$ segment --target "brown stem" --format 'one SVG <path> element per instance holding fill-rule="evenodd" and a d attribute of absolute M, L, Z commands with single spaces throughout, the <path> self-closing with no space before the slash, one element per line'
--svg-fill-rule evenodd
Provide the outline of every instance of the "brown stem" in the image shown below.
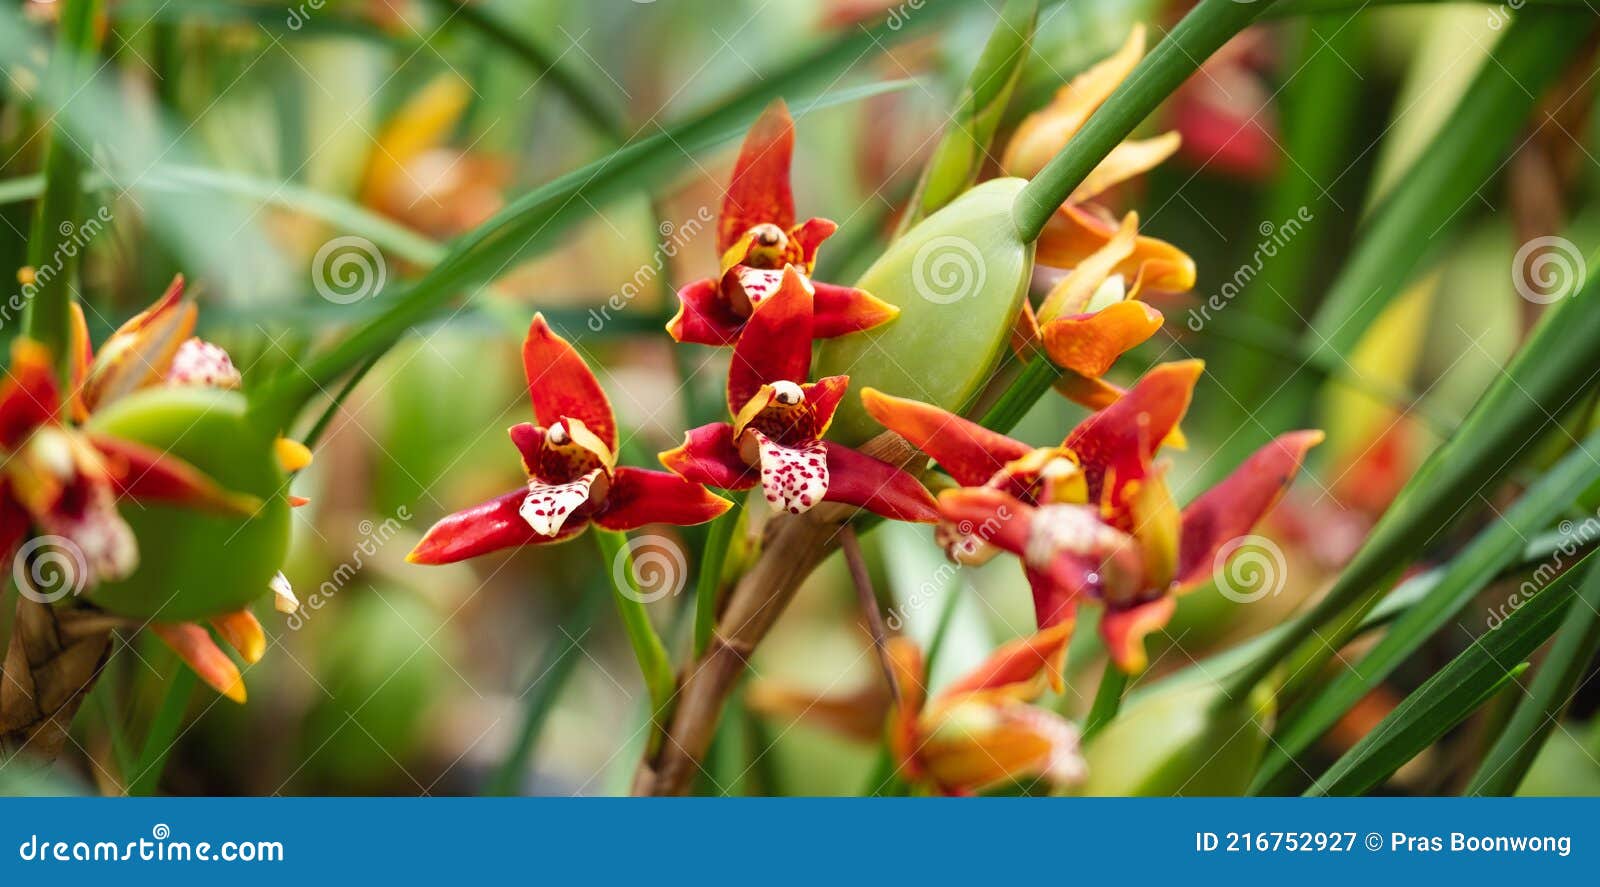
<path fill-rule="evenodd" d="M 899 689 L 887 648 L 887 630 L 857 535 L 853 527 L 845 525 L 840 536 L 843 552 L 853 580 L 862 614 L 868 624 L 874 648 L 884 675 L 893 702 L 898 706 L 900 699 Z"/>
<path fill-rule="evenodd" d="M 824 503 L 801 515 L 781 515 L 771 520 L 766 528 L 761 555 L 729 595 L 705 654 L 690 662 L 680 675 L 674 711 L 657 751 L 642 761 L 632 786 L 635 795 L 681 795 L 687 792 L 712 739 L 722 707 L 744 670 L 746 663 L 808 575 L 840 544 L 841 530 L 857 512 L 853 507 Z M 898 436 L 887 432 L 870 441 L 861 451 L 897 466 L 904 466 L 920 455 Z"/>

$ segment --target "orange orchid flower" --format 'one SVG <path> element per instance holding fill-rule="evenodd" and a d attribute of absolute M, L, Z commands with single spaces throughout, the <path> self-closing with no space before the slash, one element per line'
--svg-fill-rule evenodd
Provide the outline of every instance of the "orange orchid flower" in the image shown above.
<path fill-rule="evenodd" d="M 823 438 L 848 384 L 848 376 L 834 376 L 808 383 L 812 356 L 813 300 L 810 289 L 795 268 L 787 268 L 776 292 L 755 311 L 734 349 L 726 390 L 732 422 L 713 423 L 690 430 L 682 447 L 661 454 L 662 464 L 687 480 L 731 490 L 748 490 L 760 482 L 768 502 L 780 510 L 799 515 L 823 501 L 860 506 L 890 519 L 931 522 L 937 517 L 932 497 L 915 478 L 894 466 Z"/>
<path fill-rule="evenodd" d="M 1032 590 L 1038 626 L 1072 625 L 1080 598 L 1097 599 L 1105 606 L 1099 629 L 1114 661 L 1128 673 L 1144 668 L 1143 637 L 1169 621 L 1178 594 L 1203 584 L 1211 574 L 1215 558 L 1228 542 L 1246 533 L 1272 507 L 1298 471 L 1306 452 L 1323 438 L 1320 431 L 1299 431 L 1280 436 L 1247 459 L 1233 474 L 1179 512 L 1171 499 L 1156 452 L 1182 418 L 1203 365 L 1197 360 L 1156 366 L 1122 397 L 1072 430 L 1059 447 L 1035 448 L 928 405 L 867 390 L 862 400 L 873 417 L 927 454 L 962 486 L 940 494 L 940 539 L 953 559 L 971 562 L 1003 549 L 1021 559 Z"/>
<path fill-rule="evenodd" d="M 693 282 L 679 291 L 680 309 L 665 327 L 676 341 L 718 346 L 734 344 L 756 307 L 775 293 L 787 269 L 795 269 L 815 296 L 813 337 L 826 338 L 869 329 L 896 317 L 898 309 L 859 289 L 810 280 L 819 246 L 838 228 L 832 220 L 813 218 L 797 223 L 790 173 L 794 144 L 793 121 L 781 99 L 768 107 L 746 136 L 723 202 L 717 228 L 717 248 L 721 257 L 719 276 Z"/>
<path fill-rule="evenodd" d="M 510 427 L 509 436 L 521 455 L 527 486 L 444 518 L 430 528 L 406 559 L 419 564 L 450 563 L 515 546 L 558 542 L 578 536 L 591 522 L 610 530 L 630 530 L 651 523 L 690 525 L 711 521 L 729 508 L 731 503 L 669 472 L 616 466 L 617 426 L 607 394 L 575 348 L 553 331 L 540 313 L 534 316 L 523 347 L 523 362 L 537 424 L 524 422 Z"/>

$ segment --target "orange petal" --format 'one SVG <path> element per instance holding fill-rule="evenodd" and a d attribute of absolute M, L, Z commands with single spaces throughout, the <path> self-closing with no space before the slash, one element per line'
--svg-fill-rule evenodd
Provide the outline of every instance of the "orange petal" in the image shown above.
<path fill-rule="evenodd" d="M 82 390 L 93 355 L 85 316 L 80 302 L 74 301 L 71 305 L 71 322 L 69 351 L 71 355 L 69 377 L 70 405 L 74 421 L 82 423 L 88 420 L 89 412 L 82 399 Z"/>
<path fill-rule="evenodd" d="M 473 95 L 465 82 L 451 74 L 442 74 L 427 85 L 399 108 L 379 133 L 361 187 L 361 200 L 367 206 L 384 207 L 410 200 L 398 196 L 413 193 L 416 189 L 409 177 L 408 168 L 422 154 L 443 144 L 455 130 Z"/>
<path fill-rule="evenodd" d="M 1143 477 L 1157 449 L 1186 412 L 1196 383 L 1204 366 L 1202 361 L 1186 360 L 1158 365 L 1143 376 L 1135 386 L 1115 402 L 1084 420 L 1068 436 L 1064 444 L 1078 454 L 1088 478 L 1091 498 L 1103 499 L 1102 486 L 1111 474 L 1119 485 Z"/>
<path fill-rule="evenodd" d="M 923 741 L 918 751 L 918 761 L 926 778 L 947 794 L 968 795 L 1021 780 L 1043 777 L 1056 786 L 1070 786 L 1082 780 L 1087 771 L 1079 750 L 1080 733 L 1076 727 L 1057 714 L 1035 706 L 1014 702 L 998 704 L 971 698 L 949 706 L 924 719 Z"/>
<path fill-rule="evenodd" d="M 1123 673 L 1134 674 L 1143 671 L 1148 662 L 1143 640 L 1147 635 L 1166 626 L 1176 609 L 1176 598 L 1165 594 L 1159 598 L 1127 608 L 1107 607 L 1101 617 L 1100 632 L 1112 660 Z"/>
<path fill-rule="evenodd" d="M 178 654 L 181 659 L 207 684 L 229 699 L 242 704 L 247 700 L 245 686 L 237 666 L 216 644 L 209 633 L 197 623 L 153 623 L 151 627 L 158 637 Z"/>
<path fill-rule="evenodd" d="M 555 333 L 540 313 L 534 316 L 523 346 L 523 360 L 531 401 L 540 424 L 548 427 L 568 417 L 581 421 L 610 451 L 615 452 L 617 445 L 617 432 L 612 408 L 602 387 L 582 357 L 568 341 Z"/>
<path fill-rule="evenodd" d="M 223 639 L 238 652 L 242 659 L 248 664 L 253 664 L 259 661 L 265 653 L 267 643 L 262 626 L 250 610 L 245 609 L 221 615 L 210 620 L 212 626 Z"/>
<path fill-rule="evenodd" d="M 872 296 L 864 290 L 814 281 L 814 307 L 813 336 L 817 338 L 829 338 L 874 328 L 895 318 L 899 312 L 899 308 Z"/>
<path fill-rule="evenodd" d="M 310 465 L 314 459 L 311 451 L 301 443 L 284 437 L 278 437 L 274 443 L 274 450 L 277 461 L 285 473 L 292 473 L 298 471 Z"/>
<path fill-rule="evenodd" d="M 901 436 L 936 462 L 962 486 L 981 486 L 1008 462 L 1026 456 L 1034 448 L 939 408 L 910 399 L 895 397 L 868 387 L 861 392 L 862 402 L 868 413 L 878 422 Z"/>
<path fill-rule="evenodd" d="M 794 225 L 794 201 L 790 183 L 790 167 L 794 144 L 793 122 L 783 100 L 772 102 L 750 129 L 742 145 L 731 182 L 726 192 L 718 225 L 717 251 L 722 255 L 754 225 L 772 223 L 786 232 Z"/>
<path fill-rule="evenodd" d="M 1051 218 L 1037 243 L 1035 260 L 1042 265 L 1058 268 L 1075 268 L 1118 236 L 1121 224 L 1093 205 L 1064 204 Z M 1196 273 L 1193 260 L 1177 247 L 1156 238 L 1141 235 L 1135 238 L 1132 251 L 1118 262 L 1111 272 L 1131 281 L 1139 281 L 1145 292 L 1180 293 L 1193 289 Z"/>
<path fill-rule="evenodd" d="M 105 341 L 85 373 L 81 394 L 83 407 L 92 412 L 142 387 L 153 384 L 163 378 L 178 350 L 193 332 L 198 310 L 194 304 L 183 302 L 184 278 L 180 275 L 175 277 L 166 292 L 152 305 L 123 325 Z"/>
<path fill-rule="evenodd" d="M 1065 370 L 1054 386 L 1056 390 L 1069 400 L 1093 411 L 1103 410 L 1113 404 L 1125 394 L 1124 390 L 1100 378 L 1092 378 L 1083 376 L 1070 370 Z"/>
<path fill-rule="evenodd" d="M 1079 314 L 1089 311 L 1090 302 L 1107 280 L 1114 276 L 1119 265 L 1133 252 L 1138 228 L 1138 214 L 1130 211 L 1124 217 L 1113 236 L 1095 251 L 1072 266 L 1072 271 L 1053 287 L 1042 302 L 1037 312 L 1037 318 L 1042 324 L 1059 316 Z"/>
<path fill-rule="evenodd" d="M 1181 146 L 1181 136 L 1176 132 L 1167 132 L 1160 136 L 1143 140 L 1127 140 L 1116 146 L 1068 197 L 1069 203 L 1081 203 L 1089 201 L 1119 184 L 1143 174 L 1171 157 Z"/>
<path fill-rule="evenodd" d="M 883 682 L 878 681 L 848 694 L 824 694 L 802 690 L 765 679 L 752 682 L 744 697 L 744 704 L 751 710 L 769 716 L 784 719 L 784 727 L 804 723 L 859 742 L 874 743 L 883 739 L 885 722 L 890 713 L 891 699 Z"/>
<path fill-rule="evenodd" d="M 1123 301 L 1108 306 L 1095 313 L 1062 317 L 1046 322 L 1042 328 L 1044 346 L 1052 361 L 1058 365 L 1091 379 L 1103 376 L 1120 356 L 1151 337 L 1162 326 L 1163 318 L 1159 311 L 1140 301 Z"/>
<path fill-rule="evenodd" d="M 1136 66 L 1144 53 L 1145 37 L 1143 25 L 1136 25 L 1121 48 L 1117 52 L 1088 69 L 1060 88 L 1049 104 L 1025 118 L 1009 141 L 1000 165 L 1007 175 L 1032 178 L 1063 148 L 1089 117 L 1112 93 Z"/>
<path fill-rule="evenodd" d="M 967 693 L 995 691 L 1020 697 L 1038 691 L 1036 677 L 1058 666 L 1072 635 L 1071 623 L 1063 623 L 1039 631 L 1032 635 L 1010 641 L 1000 647 L 977 667 L 942 692 L 941 699 Z"/>

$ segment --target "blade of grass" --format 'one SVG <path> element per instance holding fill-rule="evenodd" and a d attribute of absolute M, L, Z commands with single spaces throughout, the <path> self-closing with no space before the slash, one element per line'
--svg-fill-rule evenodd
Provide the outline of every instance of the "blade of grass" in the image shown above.
<path fill-rule="evenodd" d="M 1572 605 L 1579 572 L 1575 570 L 1560 577 L 1450 662 L 1403 701 L 1306 791 L 1305 796 L 1355 795 L 1370 790 L 1478 708 L 1524 667 L 1526 658 L 1558 628 L 1567 609 Z"/>
<path fill-rule="evenodd" d="M 1380 642 L 1314 696 L 1292 709 L 1278 730 L 1251 787 L 1252 794 L 1271 793 L 1296 772 L 1293 761 L 1469 603 L 1524 550 L 1527 538 L 1555 521 L 1583 491 L 1600 479 L 1600 431 L 1583 441 L 1538 480 L 1502 517 L 1479 533 L 1451 562 L 1440 581 L 1387 632 Z"/>
<path fill-rule="evenodd" d="M 175 660 L 174 672 L 167 681 L 163 700 L 150 725 L 138 759 L 127 780 L 127 794 L 131 796 L 152 796 L 157 789 L 168 758 L 173 750 L 183 718 L 197 682 L 197 675 L 184 664 Z"/>
<path fill-rule="evenodd" d="M 83 206 L 81 179 L 86 160 L 81 147 L 66 130 L 66 120 L 56 117 L 51 120 L 43 158 L 43 190 L 36 206 L 28 238 L 27 261 L 33 272 L 33 294 L 23 309 L 22 333 L 47 347 L 56 361 L 58 374 L 64 378 L 68 372 L 71 317 L 76 288 L 80 251 L 74 239 Z M 72 83 L 84 77 L 83 67 L 97 56 L 100 32 L 96 25 L 99 0 L 66 0 L 61 7 L 59 30 L 46 75 L 56 84 Z"/>
<path fill-rule="evenodd" d="M 1514 793 L 1573 697 L 1600 648 L 1600 561 L 1585 574 L 1577 599 L 1570 609 L 1548 654 L 1540 665 L 1527 695 L 1520 700 L 1511 718 L 1482 762 L 1464 793 L 1469 796 L 1507 796 Z"/>
<path fill-rule="evenodd" d="M 1591 14 L 1548 10 L 1522 10 L 1498 41 L 1446 123 L 1367 223 L 1357 246 L 1330 289 L 1307 334 L 1308 346 L 1333 356 L 1348 354 L 1368 327 L 1446 237 L 1464 207 L 1497 170 L 1542 93 L 1586 42 L 1597 21 Z"/>
<path fill-rule="evenodd" d="M 1575 294 L 1549 310 L 1520 353 L 1479 399 L 1455 435 L 1432 454 L 1402 490 L 1332 586 L 1315 605 L 1295 616 L 1286 630 L 1265 647 L 1252 664 L 1229 678 L 1228 690 L 1242 698 L 1296 648 L 1320 631 L 1322 637 L 1343 638 L 1404 565 L 1458 522 L 1474 498 L 1504 478 L 1589 387 L 1600 368 L 1600 277 L 1593 277 Z M 1319 640 L 1314 656 L 1326 656 Z"/>
<path fill-rule="evenodd" d="M 1123 695 L 1126 690 L 1128 675 L 1112 663 L 1107 662 L 1084 725 L 1082 739 L 1087 740 L 1114 719 L 1120 708 Z"/>

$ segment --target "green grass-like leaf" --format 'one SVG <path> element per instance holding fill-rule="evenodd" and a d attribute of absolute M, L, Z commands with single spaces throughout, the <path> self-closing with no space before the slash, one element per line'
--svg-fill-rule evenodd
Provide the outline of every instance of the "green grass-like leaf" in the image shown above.
<path fill-rule="evenodd" d="M 1392 773 L 1473 712 L 1525 666 L 1524 660 L 1557 629 L 1573 598 L 1579 572 L 1575 569 L 1545 588 L 1423 684 L 1332 766 L 1305 794 L 1309 796 L 1356 795 L 1376 787 Z"/>

